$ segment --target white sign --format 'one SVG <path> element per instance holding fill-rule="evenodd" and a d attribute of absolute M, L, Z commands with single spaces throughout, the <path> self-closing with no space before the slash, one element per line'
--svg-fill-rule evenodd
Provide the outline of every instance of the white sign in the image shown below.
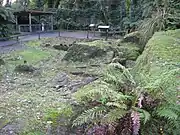
<path fill-rule="evenodd" d="M 89 27 L 95 27 L 95 24 L 90 24 Z"/>
<path fill-rule="evenodd" d="M 111 27 L 109 26 L 98 26 L 98 29 L 109 29 Z"/>

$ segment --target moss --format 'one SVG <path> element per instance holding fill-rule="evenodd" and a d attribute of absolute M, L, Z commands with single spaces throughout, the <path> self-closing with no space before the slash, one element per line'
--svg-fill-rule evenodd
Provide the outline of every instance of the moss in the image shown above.
<path fill-rule="evenodd" d="M 5 61 L 4 60 L 0 58 L 0 66 L 3 65 L 5 65 Z"/>
<path fill-rule="evenodd" d="M 140 49 L 138 48 L 136 44 L 128 42 L 129 43 L 121 43 L 118 47 L 118 42 L 114 40 L 107 41 L 99 40 L 95 40 L 97 41 L 87 42 L 82 42 L 75 44 L 71 47 L 69 49 L 67 53 L 64 58 L 64 60 L 70 61 L 68 60 L 77 61 L 86 62 L 90 60 L 91 59 L 93 59 L 97 61 L 102 63 L 106 63 L 111 62 L 114 57 L 118 58 L 118 61 L 123 64 L 125 60 L 136 60 L 136 59 L 139 55 Z"/>
<path fill-rule="evenodd" d="M 139 83 L 140 85 L 145 86 L 148 84 L 149 86 L 153 87 L 159 92 L 162 90 L 167 91 L 165 92 L 170 94 L 165 95 L 168 99 L 169 100 L 178 98 L 176 96 L 178 84 L 179 84 L 179 80 L 177 79 L 180 75 L 180 39 L 179 41 L 180 35 L 180 30 L 175 30 L 173 31 L 159 32 L 155 33 L 151 39 L 148 42 L 142 55 L 137 59 L 136 64 L 132 72 L 134 74 L 135 78 Z M 156 88 L 156 87 L 160 85 L 162 89 Z M 171 94 L 171 97 L 167 96 Z M 151 90 L 155 90 L 155 89 L 151 89 Z"/>
<path fill-rule="evenodd" d="M 22 133 L 19 135 L 44 135 L 46 134 L 39 131 L 30 131 L 28 132 Z"/>
<path fill-rule="evenodd" d="M 111 46 L 112 47 L 113 47 L 117 46 L 117 42 L 114 40 L 107 41 L 101 40 L 94 40 L 96 41 L 88 42 L 78 42 L 78 44 L 82 45 L 95 46 L 103 49 L 103 48 Z"/>
<path fill-rule="evenodd" d="M 52 122 L 52 126 L 56 127 L 58 125 L 64 126 L 68 125 L 69 121 L 69 120 L 71 117 L 73 113 L 72 107 L 69 105 L 62 105 L 61 108 L 55 109 L 56 108 L 48 109 L 47 113 L 46 111 L 45 119 L 44 117 L 45 121 L 50 121 Z"/>
<path fill-rule="evenodd" d="M 154 34 L 154 35 L 148 42 L 142 55 L 138 58 L 137 63 L 135 69 L 137 71 L 144 71 L 149 72 L 151 68 L 152 71 L 154 67 L 158 69 L 156 70 L 162 70 L 162 68 L 167 68 L 170 66 L 177 65 L 178 67 L 180 60 L 180 39 L 179 41 L 180 35 L 180 30 L 176 30 L 174 31 L 158 32 Z M 158 68 L 159 66 L 159 69 Z"/>
<path fill-rule="evenodd" d="M 68 61 L 72 60 L 73 61 L 78 61 L 85 62 L 89 60 L 90 59 L 96 58 L 99 57 L 104 57 L 106 54 L 106 50 L 100 48 L 95 46 L 91 46 L 79 44 L 75 44 L 71 47 L 70 47 L 67 53 L 64 57 L 63 59 Z"/>

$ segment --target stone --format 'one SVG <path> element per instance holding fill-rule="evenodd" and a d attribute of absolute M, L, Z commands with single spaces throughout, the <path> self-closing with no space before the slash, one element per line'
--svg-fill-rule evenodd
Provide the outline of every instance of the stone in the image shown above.
<path fill-rule="evenodd" d="M 106 51 L 103 49 L 99 47 L 93 46 L 83 45 L 79 44 L 75 44 L 73 45 L 68 49 L 67 53 L 64 57 L 63 60 L 70 61 L 77 61 L 84 62 L 90 59 L 92 59 L 100 57 L 104 57 L 106 55 Z"/>
<path fill-rule="evenodd" d="M 131 33 L 130 33 L 124 36 L 123 40 L 121 41 L 124 42 L 130 42 L 134 43 L 139 44 L 141 35 L 140 32 L 136 31 Z"/>
<path fill-rule="evenodd" d="M 125 64 L 125 67 L 130 68 L 134 67 L 136 63 L 135 61 L 131 60 L 127 60 Z"/>
<path fill-rule="evenodd" d="M 46 47 L 48 47 L 52 45 L 50 43 L 46 43 L 45 46 Z"/>
<path fill-rule="evenodd" d="M 4 60 L 0 58 L 0 66 L 3 65 L 5 65 L 5 61 Z"/>
<path fill-rule="evenodd" d="M 61 44 L 59 45 L 55 45 L 52 47 L 58 50 L 60 50 L 67 51 L 69 48 L 69 46 L 65 44 Z"/>
<path fill-rule="evenodd" d="M 26 73 L 24 72 L 28 73 L 32 73 L 37 69 L 31 65 L 19 65 L 15 67 L 15 71 L 17 72 L 21 72 Z"/>

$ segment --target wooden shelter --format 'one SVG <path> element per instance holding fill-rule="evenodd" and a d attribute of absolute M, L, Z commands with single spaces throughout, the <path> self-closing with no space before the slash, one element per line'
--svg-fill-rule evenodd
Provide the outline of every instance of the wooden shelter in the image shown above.
<path fill-rule="evenodd" d="M 45 15 L 50 16 L 51 20 L 50 18 L 51 22 L 51 30 L 53 30 L 53 16 L 54 12 L 47 12 L 43 11 L 31 10 L 22 10 L 24 11 L 20 11 L 14 12 L 14 13 L 16 20 L 16 28 L 19 28 L 19 33 L 20 31 L 20 24 L 18 22 L 18 17 L 23 16 L 27 16 L 29 21 L 28 28 L 29 26 L 29 32 L 32 32 L 32 16 L 38 16 L 39 18 L 39 22 L 40 20 L 40 16 Z"/>

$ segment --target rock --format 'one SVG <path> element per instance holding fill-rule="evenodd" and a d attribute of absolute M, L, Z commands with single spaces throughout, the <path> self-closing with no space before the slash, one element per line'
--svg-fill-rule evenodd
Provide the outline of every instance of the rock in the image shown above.
<path fill-rule="evenodd" d="M 130 68 L 134 67 L 136 62 L 132 60 L 127 60 L 125 64 L 125 67 Z"/>
<path fill-rule="evenodd" d="M 82 71 L 81 71 L 71 71 L 70 74 L 75 75 L 82 75 L 86 73 Z"/>
<path fill-rule="evenodd" d="M 134 43 L 139 44 L 141 35 L 138 31 L 136 31 L 131 33 L 130 33 L 124 36 L 124 37 L 122 41 L 123 42 L 130 42 Z"/>
<path fill-rule="evenodd" d="M 85 79 L 84 77 L 83 84 L 86 85 L 98 79 L 98 77 L 86 77 Z"/>
<path fill-rule="evenodd" d="M 69 48 L 69 46 L 65 44 L 61 44 L 59 45 L 55 45 L 52 47 L 58 50 L 60 50 L 67 51 Z"/>
<path fill-rule="evenodd" d="M 5 61 L 4 60 L 0 58 L 0 66 L 3 65 L 5 65 Z"/>
<path fill-rule="evenodd" d="M 15 71 L 17 72 L 21 72 L 26 73 L 24 72 L 28 73 L 32 73 L 37 69 L 31 65 L 19 65 L 15 67 Z"/>
<path fill-rule="evenodd" d="M 52 45 L 50 43 L 46 43 L 45 46 L 46 47 L 48 47 Z"/>
<path fill-rule="evenodd" d="M 64 57 L 63 60 L 70 61 L 75 61 L 86 62 L 90 59 L 98 58 L 106 56 L 106 50 L 96 46 L 91 46 L 79 44 L 75 44 L 73 45 L 68 49 L 67 53 Z"/>
<path fill-rule="evenodd" d="M 62 82 L 67 79 L 68 79 L 68 75 L 65 73 L 59 73 L 54 77 L 53 81 L 56 83 Z"/>

